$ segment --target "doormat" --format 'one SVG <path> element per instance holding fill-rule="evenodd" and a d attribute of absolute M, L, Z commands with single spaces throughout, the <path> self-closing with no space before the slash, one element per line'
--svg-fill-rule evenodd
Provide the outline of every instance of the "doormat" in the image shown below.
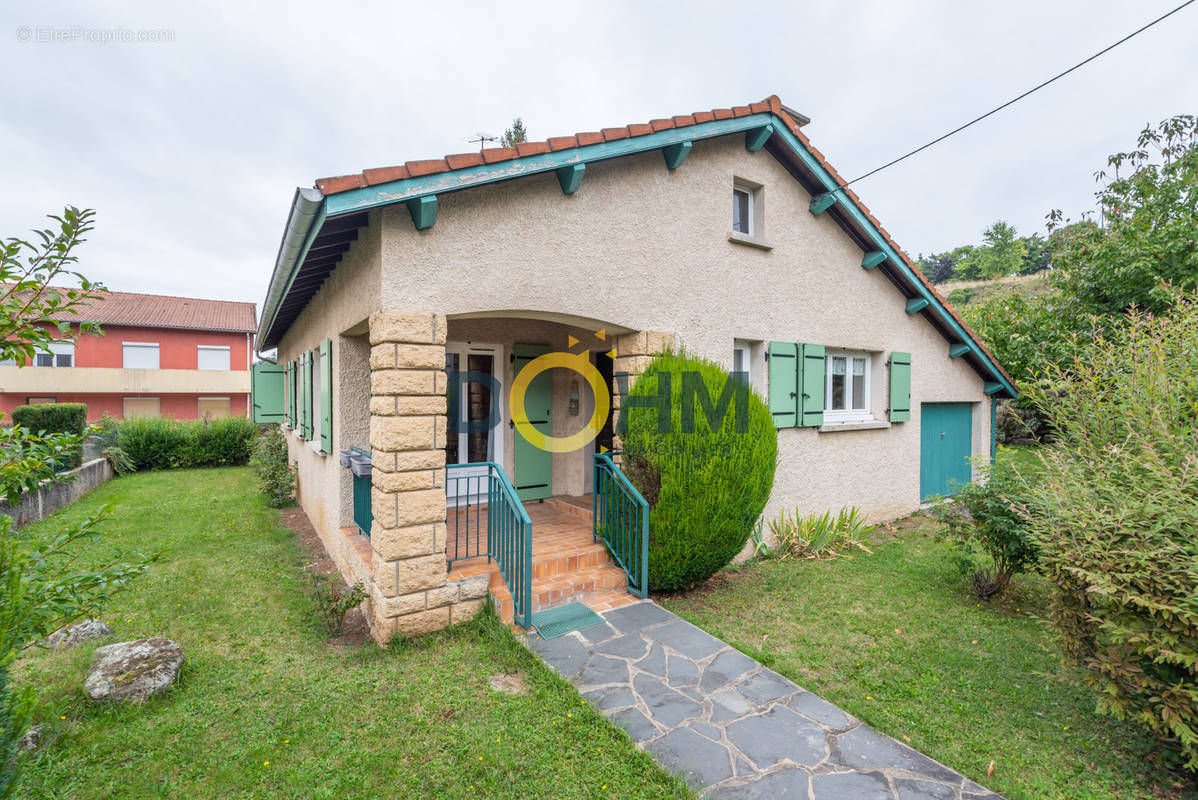
<path fill-rule="evenodd" d="M 533 613 L 532 624 L 542 639 L 552 639 L 578 629 L 605 622 L 601 616 L 580 602 L 572 602 L 568 604 Z"/>

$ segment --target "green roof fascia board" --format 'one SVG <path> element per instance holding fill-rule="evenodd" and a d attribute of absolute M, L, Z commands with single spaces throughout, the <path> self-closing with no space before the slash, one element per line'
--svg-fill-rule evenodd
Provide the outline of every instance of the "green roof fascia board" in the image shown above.
<path fill-rule="evenodd" d="M 404 179 L 350 190 L 327 196 L 324 201 L 326 214 L 329 218 L 407 200 L 412 197 L 439 193 L 549 171 L 576 164 L 619 157 L 667 147 L 676 144 L 721 136 L 763 127 L 775 120 L 771 113 L 764 112 L 742 117 L 715 121 L 661 131 L 654 133 L 487 164 L 415 178 Z"/>
<path fill-rule="evenodd" d="M 862 209 L 842 190 L 837 190 L 838 183 L 816 158 L 802 144 L 789 129 L 783 126 L 775 131 L 796 155 L 806 168 L 812 172 L 829 193 L 837 192 L 839 199 L 837 204 L 845 215 L 854 221 L 875 245 L 872 249 L 886 253 L 887 258 L 920 294 L 930 300 L 930 307 L 952 332 L 965 342 L 992 374 L 1001 389 L 1013 398 L 1019 397 L 1019 393 L 1003 374 L 996 364 L 966 330 L 941 303 L 934 298 L 896 250 L 866 216 Z"/>
<path fill-rule="evenodd" d="M 289 295 L 297 275 L 315 239 L 319 234 L 327 215 L 326 201 L 321 200 L 315 211 L 306 221 L 307 228 L 302 245 L 292 259 L 284 255 L 287 246 L 290 230 L 285 234 L 276 263 L 275 273 L 277 274 L 284 260 L 289 261 L 285 283 L 281 292 L 272 292 L 275 275 L 273 275 L 264 306 L 262 320 L 256 338 L 256 348 L 261 354 L 261 349 L 273 347 L 276 343 L 270 340 L 270 335 L 283 299 Z M 305 192 L 301 189 L 296 192 L 289 217 L 289 229 L 302 202 L 308 199 L 304 197 Z"/>

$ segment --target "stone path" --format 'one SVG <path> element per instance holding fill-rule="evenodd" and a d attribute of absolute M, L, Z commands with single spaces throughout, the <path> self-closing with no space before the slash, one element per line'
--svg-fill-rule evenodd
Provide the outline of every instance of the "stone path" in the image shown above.
<path fill-rule="evenodd" d="M 529 633 L 527 644 L 582 692 L 588 701 L 626 731 L 638 745 L 708 798 L 747 800 L 751 798 L 785 798 L 789 800 L 1003 800 L 1000 796 L 903 744 L 884 735 L 654 603 L 647 601 L 603 613 L 606 622 L 548 641 Z"/>

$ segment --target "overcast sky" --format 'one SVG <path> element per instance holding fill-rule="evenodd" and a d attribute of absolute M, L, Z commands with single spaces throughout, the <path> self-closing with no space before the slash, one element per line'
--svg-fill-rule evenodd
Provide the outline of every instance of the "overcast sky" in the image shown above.
<path fill-rule="evenodd" d="M 762 4 L 722 2 L 648 3 L 320 3 L 285 2 L 99 3 L 7 0 L 0 10 L 0 176 L 0 236 L 22 235 L 68 203 L 98 209 L 97 229 L 80 252 L 83 271 L 113 289 L 252 301 L 261 307 L 293 190 L 318 178 L 473 149 L 466 141 L 476 130 L 498 135 L 515 114 L 523 117 L 532 140 L 753 101 L 774 93 L 813 120 L 805 131 L 843 175 L 853 178 L 1018 94 L 1177 5 L 1181 0 L 989 2 L 886 0 Z M 977 241 L 984 226 L 1002 217 L 1026 234 L 1042 229 L 1044 213 L 1056 207 L 1072 217 L 1092 206 L 1095 173 L 1111 152 L 1132 148 L 1142 126 L 1175 114 L 1198 112 L 1198 3 L 1063 80 L 973 128 L 854 187 L 899 243 L 913 255 Z M 160 42 L 43 41 L 78 27 L 93 37 L 114 28 Z"/>

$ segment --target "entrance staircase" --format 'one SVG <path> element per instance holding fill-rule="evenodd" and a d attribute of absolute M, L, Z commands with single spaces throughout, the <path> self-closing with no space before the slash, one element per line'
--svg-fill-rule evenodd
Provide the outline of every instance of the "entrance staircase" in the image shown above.
<path fill-rule="evenodd" d="M 611 559 L 604 544 L 593 540 L 591 495 L 579 497 L 553 497 L 540 502 L 530 502 L 524 505 L 532 524 L 532 612 L 578 601 L 599 612 L 634 602 L 637 598 L 627 591 L 627 573 Z M 514 607 L 512 596 L 495 562 L 484 556 L 454 561 L 449 576 L 450 580 L 489 572 L 491 591 L 502 619 L 513 625 Z M 455 526 L 455 511 L 451 510 L 448 517 L 448 534 L 452 541 L 462 526 Z M 474 537 L 479 534 L 475 528 L 457 535 Z M 449 550 L 455 553 L 453 540 Z"/>

